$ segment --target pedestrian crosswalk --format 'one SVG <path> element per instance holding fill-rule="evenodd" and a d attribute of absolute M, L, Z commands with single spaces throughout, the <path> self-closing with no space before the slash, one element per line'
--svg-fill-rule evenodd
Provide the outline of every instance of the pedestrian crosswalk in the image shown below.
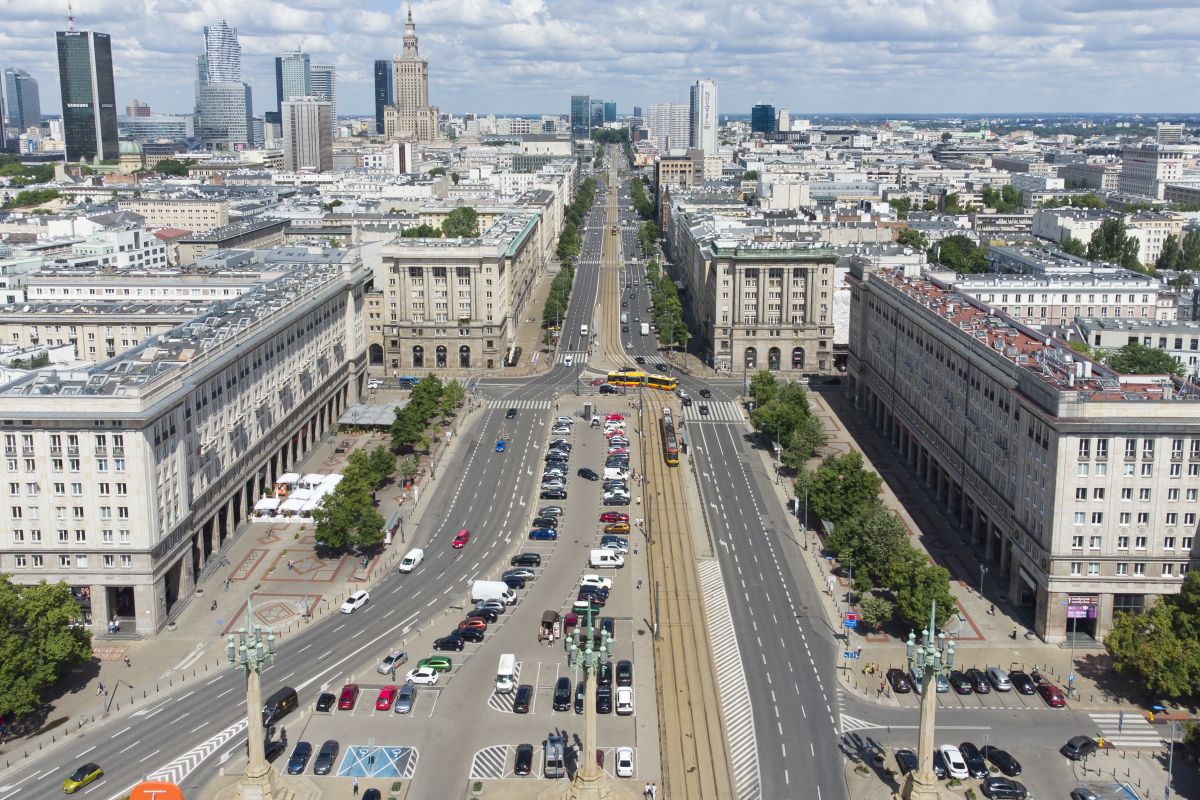
<path fill-rule="evenodd" d="M 705 616 L 707 620 L 716 674 L 717 687 L 725 724 L 735 795 L 738 800 L 757 800 L 762 797 L 762 790 L 752 707 L 738 643 L 719 564 L 714 558 L 699 561 L 697 566 Z"/>
<path fill-rule="evenodd" d="M 1152 724 L 1139 712 L 1098 712 L 1088 714 L 1106 745 L 1111 744 L 1116 747 L 1131 748 L 1143 747 L 1150 748 L 1160 747 L 1164 742 L 1163 733 L 1159 728 Z"/>
<path fill-rule="evenodd" d="M 488 404 L 489 408 L 509 408 L 546 410 L 551 408 L 554 403 L 550 400 L 495 400 L 490 400 Z"/>
<path fill-rule="evenodd" d="M 743 424 L 746 420 L 741 408 L 735 401 L 715 401 L 711 402 L 693 401 L 692 405 L 683 407 L 683 419 L 688 422 L 705 422 Z M 707 415 L 701 412 L 702 407 L 708 410 Z"/>
<path fill-rule="evenodd" d="M 578 365 L 588 362 L 589 351 L 561 351 L 556 356 L 555 363 L 560 364 L 565 364 L 568 357 L 570 357 L 573 365 Z"/>

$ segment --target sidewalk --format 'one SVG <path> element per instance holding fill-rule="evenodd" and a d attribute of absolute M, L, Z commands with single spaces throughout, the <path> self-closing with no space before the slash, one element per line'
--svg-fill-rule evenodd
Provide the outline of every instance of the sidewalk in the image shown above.
<path fill-rule="evenodd" d="M 101 636 L 92 640 L 97 663 L 87 665 L 63 682 L 79 679 L 59 696 L 49 700 L 48 724 L 34 736 L 9 740 L 0 747 L 0 768 L 9 768 L 53 745 L 89 734 L 108 716 L 123 714 L 193 679 L 225 669 L 225 636 L 246 624 L 247 605 L 252 596 L 254 623 L 272 628 L 280 640 L 338 608 L 345 595 L 378 581 L 410 547 L 428 537 L 421 525 L 438 466 L 452 456 L 464 437 L 456 435 L 482 412 L 479 404 L 464 404 L 451 427 L 439 435 L 432 454 L 434 470 L 419 476 L 413 494 L 392 482 L 377 492 L 380 513 L 386 521 L 396 510 L 403 510 L 401 531 L 406 535 L 384 549 L 363 569 L 361 558 L 351 555 L 326 560 L 316 555 L 314 526 L 252 519 L 241 526 L 224 551 L 211 557 L 225 562 L 198 582 L 195 594 L 156 638 L 139 640 Z M 302 473 L 332 473 L 342 469 L 351 451 L 389 443 L 388 433 L 332 434 L 316 444 L 294 471 Z M 346 453 L 334 454 L 335 446 L 346 439 L 352 443 Z M 431 459 L 421 458 L 427 471 Z"/>

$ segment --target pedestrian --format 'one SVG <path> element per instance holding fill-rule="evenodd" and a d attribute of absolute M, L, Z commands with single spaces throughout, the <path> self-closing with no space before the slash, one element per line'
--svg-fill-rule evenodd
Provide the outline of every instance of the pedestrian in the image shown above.
<path fill-rule="evenodd" d="M 123 660 L 126 667 L 129 668 L 131 667 L 131 663 L 130 658 L 126 655 Z"/>
<path fill-rule="evenodd" d="M 102 682 L 98 682 L 97 693 L 97 697 L 103 694 L 105 690 L 104 686 Z"/>
<path fill-rule="evenodd" d="M 886 682 L 881 680 L 879 690 L 880 694 L 884 693 L 886 689 Z"/>
<path fill-rule="evenodd" d="M 860 657 L 863 649 L 862 646 L 858 646 L 857 649 L 857 653 Z"/>
<path fill-rule="evenodd" d="M 650 798 L 650 786 L 649 782 L 644 784 L 643 795 L 644 798 Z"/>
<path fill-rule="evenodd" d="M 988 614 L 991 615 L 995 615 L 995 608 L 994 604 L 990 604 L 989 607 Z"/>
<path fill-rule="evenodd" d="M 353 795 L 358 797 L 360 789 L 359 783 L 356 777 L 353 782 Z"/>
<path fill-rule="evenodd" d="M 1017 629 L 1018 628 L 1014 627 L 1010 636 L 1014 641 L 1017 639 Z"/>
<path fill-rule="evenodd" d="M 637 589 L 641 590 L 642 586 L 642 580 L 640 577 L 637 581 Z"/>
<path fill-rule="evenodd" d="M 652 782 L 651 787 L 650 795 L 652 799 L 656 798 L 657 794 L 657 790 L 656 783 Z"/>

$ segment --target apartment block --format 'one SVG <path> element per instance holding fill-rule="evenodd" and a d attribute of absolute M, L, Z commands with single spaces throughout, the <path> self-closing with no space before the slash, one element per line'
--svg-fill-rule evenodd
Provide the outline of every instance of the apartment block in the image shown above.
<path fill-rule="evenodd" d="M 286 220 L 264 219 L 256 219 L 243 222 L 234 223 L 202 233 L 182 237 L 177 241 L 179 263 L 185 265 L 193 263 L 205 255 L 219 250 L 230 249 L 267 249 L 284 244 L 284 231 L 288 224 Z"/>
<path fill-rule="evenodd" d="M 195 233 L 204 233 L 229 224 L 229 207 L 227 201 L 196 198 L 154 198 L 143 197 L 118 200 L 118 210 L 133 212 L 143 217 L 148 227 L 167 227 L 183 229 Z"/>
<path fill-rule="evenodd" d="M 7 489 L 0 528 L 0 569 L 18 583 L 65 581 L 75 593 L 95 634 L 104 634 L 106 621 L 117 616 L 124 630 L 152 636 L 168 623 L 191 593 L 206 564 L 225 550 L 251 512 L 254 502 L 332 426 L 343 409 L 357 401 L 366 373 L 364 294 L 371 273 L 353 251 L 285 247 L 267 255 L 283 275 L 229 302 L 212 305 L 189 321 L 144 340 L 119 356 L 87 369 L 30 374 L 0 388 L 0 440 L 5 448 L 0 477 Z M 246 265 L 266 256 L 247 251 L 232 256 Z"/>
<path fill-rule="evenodd" d="M 1082 318 L 1075 320 L 1074 327 L 1082 340 L 1092 347 L 1104 350 L 1115 350 L 1133 343 L 1167 352 L 1186 370 L 1186 374 L 1192 381 L 1200 377 L 1200 321 L 1152 321 L 1099 318 Z"/>
<path fill-rule="evenodd" d="M 958 526 L 962 541 L 984 551 L 988 582 L 1031 616 L 1035 633 L 1047 642 L 1061 642 L 1074 632 L 1082 638 L 1104 638 L 1116 612 L 1140 612 L 1161 595 L 1178 592 L 1184 575 L 1195 563 L 1196 504 L 1200 490 L 1200 399 L 1195 386 L 1166 376 L 1120 375 L 982 302 L 934 280 L 852 267 L 848 392 L 854 402 L 895 449 L 901 462 L 926 484 L 931 497 Z"/>

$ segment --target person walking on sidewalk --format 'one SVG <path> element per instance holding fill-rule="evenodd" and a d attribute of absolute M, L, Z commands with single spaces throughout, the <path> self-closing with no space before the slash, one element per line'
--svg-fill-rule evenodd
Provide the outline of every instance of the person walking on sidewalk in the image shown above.
<path fill-rule="evenodd" d="M 651 790 L 649 781 L 644 784 L 643 794 L 643 798 L 648 799 L 650 796 L 650 792 Z"/>
<path fill-rule="evenodd" d="M 353 794 L 356 798 L 359 794 L 360 789 L 358 780 L 359 779 L 355 778 L 352 786 L 353 790 Z"/>

